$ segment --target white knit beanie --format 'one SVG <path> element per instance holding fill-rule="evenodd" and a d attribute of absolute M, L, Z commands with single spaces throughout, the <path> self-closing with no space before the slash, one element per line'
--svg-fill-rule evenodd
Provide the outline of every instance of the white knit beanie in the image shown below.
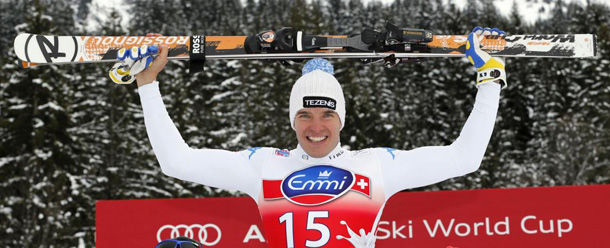
<path fill-rule="evenodd" d="M 303 75 L 297 80 L 292 89 L 290 99 L 290 119 L 292 128 L 295 128 L 294 123 L 297 111 L 305 108 L 324 107 L 335 111 L 341 120 L 341 130 L 345 123 L 345 101 L 342 89 L 339 83 L 334 76 L 334 71 L 330 62 L 324 59 L 312 59 L 305 64 L 302 70 Z"/>

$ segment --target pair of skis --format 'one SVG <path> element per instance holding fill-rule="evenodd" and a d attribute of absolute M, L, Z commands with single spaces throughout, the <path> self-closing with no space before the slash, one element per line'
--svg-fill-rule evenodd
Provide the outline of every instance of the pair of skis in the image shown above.
<path fill-rule="evenodd" d="M 54 64 L 117 62 L 117 52 L 122 48 L 156 44 L 169 46 L 169 60 L 191 60 L 191 70 L 201 70 L 206 59 L 252 59 L 275 60 L 297 60 L 315 58 L 338 58 L 359 59 L 365 62 L 381 61 L 390 66 L 412 58 L 433 57 L 464 57 L 467 35 L 435 35 L 428 30 L 400 28 L 388 22 L 384 32 L 367 29 L 356 35 L 309 35 L 291 28 L 285 28 L 275 31 L 267 31 L 251 36 L 167 36 L 156 37 L 136 36 L 53 36 L 22 33 L 14 39 L 14 49 L 23 67 Z M 494 56 L 513 57 L 586 58 L 592 58 L 597 56 L 596 36 L 591 34 L 532 34 L 528 35 L 486 36 L 480 42 L 483 50 Z"/>

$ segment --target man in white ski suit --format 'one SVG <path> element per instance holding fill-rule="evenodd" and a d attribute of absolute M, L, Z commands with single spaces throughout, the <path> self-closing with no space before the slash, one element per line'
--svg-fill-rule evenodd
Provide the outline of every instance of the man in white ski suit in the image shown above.
<path fill-rule="evenodd" d="M 476 171 L 479 167 L 491 136 L 497 113 L 501 88 L 507 85 L 503 59 L 492 57 L 479 49 L 479 34 L 504 33 L 496 29 L 482 29 L 478 27 L 468 36 L 467 57 L 477 69 L 477 94 L 473 109 L 457 139 L 451 145 L 427 147 L 406 151 L 389 148 L 374 148 L 356 151 L 350 151 L 340 147 L 339 134 L 345 123 L 345 101 L 341 87 L 333 75 L 333 68 L 326 60 L 312 60 L 304 66 L 303 75 L 293 86 L 290 101 L 290 121 L 299 141 L 295 150 L 255 147 L 237 152 L 213 149 L 193 149 L 186 144 L 166 111 L 156 78 L 167 62 L 167 47 L 161 47 L 160 54 L 150 67 L 136 76 L 148 135 L 163 172 L 167 175 L 184 180 L 229 190 L 238 190 L 247 194 L 257 203 L 263 223 L 268 247 L 374 247 L 376 230 L 385 202 L 394 194 L 402 190 L 424 186 Z"/>

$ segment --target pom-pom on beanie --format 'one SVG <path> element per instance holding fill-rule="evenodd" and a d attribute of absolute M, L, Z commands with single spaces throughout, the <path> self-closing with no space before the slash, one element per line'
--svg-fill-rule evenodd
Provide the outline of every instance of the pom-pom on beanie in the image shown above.
<path fill-rule="evenodd" d="M 293 86 L 290 97 L 290 110 L 289 110 L 291 125 L 294 130 L 295 126 L 294 124 L 296 113 L 303 108 L 310 108 L 321 107 L 330 109 L 336 112 L 341 120 L 341 130 L 345 123 L 345 101 L 342 89 L 339 83 L 334 76 L 334 70 L 330 62 L 324 59 L 312 59 L 305 64 L 302 70 L 302 75 Z"/>

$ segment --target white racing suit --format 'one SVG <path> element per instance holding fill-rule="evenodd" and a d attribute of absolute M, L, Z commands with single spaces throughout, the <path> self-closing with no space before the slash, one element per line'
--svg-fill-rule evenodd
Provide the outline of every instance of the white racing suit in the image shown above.
<path fill-rule="evenodd" d="M 484 84 L 479 87 L 474 107 L 459 136 L 451 145 L 424 147 L 406 151 L 389 148 L 374 148 L 355 151 L 345 150 L 339 145 L 325 157 L 315 158 L 310 156 L 299 146 L 293 150 L 255 147 L 236 152 L 213 149 L 191 149 L 185 142 L 167 113 L 157 82 L 139 88 L 148 135 L 163 172 L 167 175 L 183 180 L 229 190 L 238 190 L 247 194 L 257 203 L 264 227 L 269 247 L 374 247 L 376 230 L 385 202 L 394 194 L 402 190 L 424 186 L 476 171 L 479 167 L 492 133 L 499 103 L 500 85 L 493 83 Z"/>

